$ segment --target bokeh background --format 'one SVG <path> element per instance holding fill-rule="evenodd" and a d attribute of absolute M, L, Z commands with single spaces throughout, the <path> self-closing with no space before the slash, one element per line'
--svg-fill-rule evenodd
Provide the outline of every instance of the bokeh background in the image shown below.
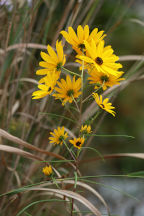
<path fill-rule="evenodd" d="M 135 153 L 144 151 L 144 78 L 143 74 L 144 70 L 143 62 L 144 56 L 144 0 L 39 0 L 10 0 L 1 0 L 0 3 L 0 127 L 12 134 L 37 146 L 41 142 L 41 148 L 47 148 L 48 131 L 52 128 L 48 125 L 49 119 L 44 116 L 39 114 L 39 112 L 51 112 L 51 105 L 54 101 L 44 99 L 32 102 L 31 95 L 37 86 L 36 80 L 40 79 L 35 75 L 40 59 L 40 52 L 48 44 L 55 46 L 56 39 L 63 39 L 59 33 L 62 30 L 72 25 L 75 30 L 79 24 L 84 25 L 88 24 L 91 30 L 96 27 L 107 32 L 106 44 L 111 44 L 116 54 L 120 57 L 126 79 L 134 77 L 133 81 L 129 82 L 125 87 L 117 92 L 113 103 L 116 108 L 117 115 L 114 119 L 111 115 L 106 115 L 98 130 L 98 134 L 124 134 L 134 136 L 134 139 L 119 137 L 108 138 L 104 137 L 95 137 L 92 141 L 91 146 L 97 148 L 102 154 L 121 153 Z M 136 179 L 117 177 L 104 177 L 98 179 L 95 189 L 99 190 L 109 205 L 113 215 L 126 216 L 144 216 L 144 183 L 142 179 Z M 127 175 L 128 173 L 144 171 L 144 164 L 143 160 L 133 158 L 121 158 L 108 160 L 104 162 L 96 161 L 92 164 L 84 163 L 81 166 L 81 170 L 84 175 L 107 175 L 112 174 Z M 0 182 L 4 181 L 9 184 L 9 189 L 16 184 L 13 179 L 13 183 L 8 181 L 11 172 L 7 168 L 9 165 L 13 167 L 12 161 L 15 160 L 15 156 L 8 156 L 1 153 L 1 168 Z M 94 152 L 87 151 L 83 158 L 96 157 Z M 23 159 L 19 159 L 18 171 L 23 167 Z M 73 59 L 70 46 L 67 55 L 69 59 Z M 6 188 L 1 182 L 1 191 L 4 192 Z M 9 144 L 7 140 L 2 141 Z M 90 198 L 94 204 L 93 197 Z M 3 175 L 7 176 L 3 179 Z M 55 120 L 51 119 L 52 123 Z"/>

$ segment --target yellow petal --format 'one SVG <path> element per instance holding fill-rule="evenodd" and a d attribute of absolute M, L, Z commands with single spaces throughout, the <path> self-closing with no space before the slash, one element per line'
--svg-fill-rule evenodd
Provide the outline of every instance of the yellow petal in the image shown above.
<path fill-rule="evenodd" d="M 84 40 L 87 40 L 89 36 L 89 26 L 87 24 L 84 28 Z"/>
<path fill-rule="evenodd" d="M 39 66 L 46 68 L 49 68 L 51 66 L 53 68 L 55 68 L 55 66 L 56 65 L 52 64 L 51 65 L 46 62 L 42 61 L 40 63 L 39 61 Z"/>
<path fill-rule="evenodd" d="M 55 52 L 51 46 L 49 45 L 48 44 L 47 49 L 49 54 L 53 59 L 56 63 L 58 60 L 57 56 Z"/>
<path fill-rule="evenodd" d="M 50 64 L 54 64 L 54 62 L 52 58 L 47 54 L 45 52 L 41 52 L 40 54 L 44 61 L 48 62 Z"/>
<path fill-rule="evenodd" d="M 79 41 L 79 43 L 82 43 L 84 38 L 83 37 L 84 32 L 82 26 L 80 24 L 77 29 L 77 33 Z"/>
<path fill-rule="evenodd" d="M 36 73 L 38 75 L 44 75 L 50 72 L 49 71 L 48 69 L 39 69 L 41 70 L 37 70 Z"/>
<path fill-rule="evenodd" d="M 57 41 L 56 44 L 56 48 L 58 56 L 59 61 L 62 62 L 63 60 L 63 47 L 60 40 L 60 42 Z"/>
<path fill-rule="evenodd" d="M 96 34 L 97 34 L 98 30 L 98 28 L 94 28 L 90 35 L 91 36 L 89 37 L 94 39 Z"/>
<path fill-rule="evenodd" d="M 79 41 L 77 37 L 75 32 L 74 31 L 72 27 L 69 27 L 68 30 L 69 34 L 78 45 Z"/>

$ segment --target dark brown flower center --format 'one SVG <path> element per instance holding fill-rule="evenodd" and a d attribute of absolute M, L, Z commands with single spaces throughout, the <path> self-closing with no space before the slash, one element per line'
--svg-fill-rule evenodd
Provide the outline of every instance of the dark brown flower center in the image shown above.
<path fill-rule="evenodd" d="M 102 104 L 100 105 L 104 108 L 106 107 Z"/>
<path fill-rule="evenodd" d="M 81 144 L 81 142 L 77 141 L 76 144 L 76 146 L 80 146 Z"/>
<path fill-rule="evenodd" d="M 62 66 L 62 62 L 59 62 L 56 67 L 57 71 L 60 71 Z"/>
<path fill-rule="evenodd" d="M 59 140 L 61 143 L 64 139 L 65 138 L 61 135 L 59 138 Z"/>
<path fill-rule="evenodd" d="M 95 59 L 95 61 L 98 65 L 102 65 L 103 63 L 103 62 L 102 58 L 98 57 Z"/>
<path fill-rule="evenodd" d="M 109 77 L 105 75 L 100 77 L 101 81 L 106 82 L 109 80 Z"/>
<path fill-rule="evenodd" d="M 71 89 L 67 91 L 67 96 L 71 97 L 74 93 L 74 91 L 75 90 Z"/>
<path fill-rule="evenodd" d="M 48 91 L 51 91 L 52 89 L 53 88 L 49 87 Z"/>
<path fill-rule="evenodd" d="M 83 50 L 84 52 L 85 47 L 86 46 L 82 43 L 83 44 L 79 44 L 78 46 L 82 52 Z"/>

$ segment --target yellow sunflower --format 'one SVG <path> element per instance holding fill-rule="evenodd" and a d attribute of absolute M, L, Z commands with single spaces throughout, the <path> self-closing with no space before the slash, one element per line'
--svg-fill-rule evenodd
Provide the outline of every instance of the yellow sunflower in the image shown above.
<path fill-rule="evenodd" d="M 52 173 L 52 169 L 51 165 L 50 165 L 43 167 L 42 172 L 47 176 L 51 175 Z"/>
<path fill-rule="evenodd" d="M 97 46 L 95 42 L 92 38 L 91 44 L 86 41 L 85 40 L 85 44 L 87 52 L 87 56 L 77 55 L 76 57 L 82 61 L 82 60 L 87 64 L 85 64 L 88 69 L 90 70 L 91 68 L 94 69 L 94 67 L 97 71 L 102 72 L 108 75 L 111 74 L 115 76 L 117 76 L 119 73 L 118 69 L 123 67 L 122 66 L 120 63 L 116 63 L 117 60 L 118 62 L 119 57 L 114 54 L 113 53 L 113 49 L 109 46 L 104 47 L 104 41 L 100 41 L 98 45 Z"/>
<path fill-rule="evenodd" d="M 31 99 L 37 99 L 42 98 L 52 93 L 52 91 L 53 91 L 57 81 L 59 78 L 60 73 L 59 72 L 57 73 L 54 72 L 54 73 L 51 72 L 46 75 L 48 76 L 46 76 L 39 81 L 39 83 L 45 83 L 43 84 L 39 84 L 38 87 L 40 90 L 33 92 L 32 96 L 33 98 Z"/>
<path fill-rule="evenodd" d="M 38 75 L 45 75 L 49 72 L 56 72 L 61 71 L 61 67 L 65 65 L 66 60 L 63 50 L 62 42 L 57 41 L 56 44 L 57 55 L 56 53 L 50 45 L 47 46 L 47 48 L 48 54 L 47 54 L 44 52 L 42 52 L 40 53 L 42 58 L 44 61 L 39 62 L 39 65 L 45 69 L 43 69 L 37 70 L 36 73 Z"/>
<path fill-rule="evenodd" d="M 71 140 L 68 141 L 72 144 L 73 144 L 73 146 L 79 149 L 81 148 L 85 140 L 83 137 L 78 137 L 80 138 L 75 138 Z"/>
<path fill-rule="evenodd" d="M 61 33 L 68 43 L 71 44 L 73 49 L 79 54 L 81 54 L 86 51 L 84 41 L 86 41 L 90 42 L 92 37 L 96 44 L 98 44 L 106 35 L 104 34 L 103 36 L 104 31 L 102 31 L 98 32 L 98 28 L 93 29 L 93 30 L 90 34 L 89 31 L 89 26 L 87 25 L 83 28 L 80 24 L 77 29 L 77 36 L 76 34 L 72 27 L 68 27 L 68 32 L 64 31 L 61 31 Z"/>
<path fill-rule="evenodd" d="M 57 144 L 58 144 L 62 145 L 64 140 L 68 137 L 68 135 L 65 131 L 64 127 L 59 127 L 56 129 L 54 129 L 54 132 L 50 132 L 50 133 L 52 136 L 53 137 L 49 137 L 50 143 Z"/>
<path fill-rule="evenodd" d="M 84 134 L 88 134 L 92 132 L 91 130 L 91 126 L 89 125 L 85 125 L 83 126 L 82 124 L 80 131 L 80 132 Z"/>
<path fill-rule="evenodd" d="M 62 79 L 61 80 L 60 82 L 57 82 L 57 85 L 60 87 L 55 87 L 56 93 L 52 95 L 57 99 L 62 99 L 63 101 L 63 105 L 67 102 L 72 103 L 72 102 L 74 98 L 78 98 L 81 93 L 79 90 L 80 90 L 81 86 L 81 78 L 77 78 L 79 79 L 75 80 L 75 75 L 71 81 L 71 79 L 69 75 L 67 75 L 66 78 L 66 80 Z"/>
<path fill-rule="evenodd" d="M 88 77 L 88 80 L 90 80 L 89 83 L 91 84 L 95 84 L 95 89 L 99 88 L 101 85 L 104 91 L 105 89 L 106 91 L 107 87 L 112 87 L 114 85 L 121 84 L 118 82 L 125 79 L 123 78 L 119 78 L 122 76 L 123 72 L 116 73 L 118 74 L 115 76 L 111 74 L 108 75 L 102 72 L 99 72 L 95 69 L 90 72 L 89 73 L 90 77 Z"/>
<path fill-rule="evenodd" d="M 111 109 L 115 109 L 116 108 L 112 106 L 112 103 L 108 103 L 109 99 L 110 98 L 107 98 L 102 101 L 102 95 L 100 95 L 100 98 L 97 93 L 93 93 L 93 96 L 96 102 L 99 106 L 100 108 L 108 112 L 114 116 L 115 116 L 116 112 Z"/>

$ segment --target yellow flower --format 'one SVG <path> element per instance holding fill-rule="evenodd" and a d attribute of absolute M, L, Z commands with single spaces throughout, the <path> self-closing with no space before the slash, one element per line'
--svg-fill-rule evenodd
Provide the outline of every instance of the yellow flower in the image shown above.
<path fill-rule="evenodd" d="M 102 31 L 98 32 L 98 28 L 93 29 L 93 30 L 89 35 L 89 26 L 87 25 L 83 28 L 80 24 L 77 29 L 77 36 L 76 34 L 72 27 L 68 27 L 68 32 L 64 31 L 61 31 L 61 33 L 66 40 L 67 42 L 71 44 L 73 49 L 78 53 L 81 54 L 86 51 L 84 41 L 86 41 L 90 42 L 92 38 L 96 43 L 97 44 L 107 35 L 103 35 L 104 31 Z"/>
<path fill-rule="evenodd" d="M 85 63 L 85 67 L 90 70 L 95 68 L 97 71 L 102 72 L 108 75 L 111 74 L 115 76 L 117 76 L 119 73 L 118 69 L 123 67 L 122 66 L 120 63 L 116 63 L 116 62 L 119 58 L 119 57 L 113 54 L 113 49 L 109 46 L 104 47 L 104 41 L 100 41 L 98 45 L 97 46 L 95 42 L 92 38 L 91 44 L 86 41 L 85 40 L 85 44 L 87 52 L 87 56 L 85 56 L 77 55 L 76 57 L 82 61 L 82 59 Z"/>
<path fill-rule="evenodd" d="M 75 80 L 75 75 L 71 81 L 71 79 L 69 75 L 67 75 L 66 78 L 66 80 L 62 79 L 60 80 L 62 81 L 58 82 L 57 83 L 59 87 L 55 87 L 55 90 L 58 92 L 52 95 L 55 96 L 56 99 L 62 99 L 63 101 L 63 105 L 67 102 L 72 103 L 72 102 L 74 98 L 78 98 L 81 93 L 79 90 L 80 90 L 81 86 L 81 78 L 77 78 L 79 79 Z"/>
<path fill-rule="evenodd" d="M 116 112 L 111 109 L 114 109 L 116 107 L 113 107 L 111 103 L 108 103 L 109 99 L 110 98 L 107 98 L 102 101 L 102 97 L 100 94 L 100 98 L 97 93 L 93 93 L 93 96 L 96 102 L 100 107 L 102 109 L 108 112 L 114 116 L 115 116 Z"/>
<path fill-rule="evenodd" d="M 85 140 L 83 137 L 78 137 L 80 138 L 75 138 L 71 140 L 68 141 L 72 144 L 73 144 L 73 146 L 79 149 L 81 148 Z"/>
<path fill-rule="evenodd" d="M 80 131 L 81 133 L 88 134 L 92 132 L 91 130 L 91 126 L 89 125 L 85 125 L 83 126 L 82 124 Z"/>
<path fill-rule="evenodd" d="M 52 173 L 52 168 L 50 164 L 49 166 L 45 166 L 42 170 L 43 173 L 47 176 L 51 175 Z"/>
<path fill-rule="evenodd" d="M 61 71 L 61 67 L 65 64 L 66 61 L 65 56 L 63 52 L 63 47 L 61 41 L 59 43 L 57 40 L 56 45 L 57 55 L 56 53 L 50 45 L 47 46 L 47 48 L 48 54 L 47 54 L 44 52 L 42 52 L 40 53 L 42 58 L 44 61 L 39 62 L 39 65 L 45 69 L 43 69 L 37 70 L 36 73 L 38 75 L 45 75 L 49 73 L 50 72 L 56 72 Z"/>
<path fill-rule="evenodd" d="M 57 81 L 59 78 L 60 74 L 59 72 L 57 73 L 54 72 L 54 73 L 51 72 L 46 75 L 48 76 L 46 76 L 39 81 L 39 83 L 45 83 L 43 84 L 39 84 L 38 87 L 40 90 L 33 92 L 32 96 L 33 98 L 31 99 L 37 99 L 42 98 L 52 93 L 52 91 L 53 91 Z"/>
<path fill-rule="evenodd" d="M 104 91 L 105 90 L 108 88 L 106 87 L 112 87 L 114 85 L 121 84 L 118 82 L 125 79 L 123 78 L 119 78 L 122 76 L 123 72 L 116 73 L 118 74 L 115 76 L 111 74 L 108 75 L 102 72 L 99 72 L 95 69 L 90 72 L 89 73 L 90 77 L 88 77 L 88 81 L 89 80 L 91 81 L 88 83 L 93 84 L 95 84 L 95 89 L 99 88 L 101 85 Z"/>
<path fill-rule="evenodd" d="M 59 127 L 56 129 L 54 129 L 54 132 L 50 132 L 50 133 L 52 136 L 53 137 L 49 137 L 50 143 L 58 144 L 62 145 L 64 140 L 69 136 L 67 135 L 69 134 L 65 133 L 65 131 L 64 127 Z"/>

